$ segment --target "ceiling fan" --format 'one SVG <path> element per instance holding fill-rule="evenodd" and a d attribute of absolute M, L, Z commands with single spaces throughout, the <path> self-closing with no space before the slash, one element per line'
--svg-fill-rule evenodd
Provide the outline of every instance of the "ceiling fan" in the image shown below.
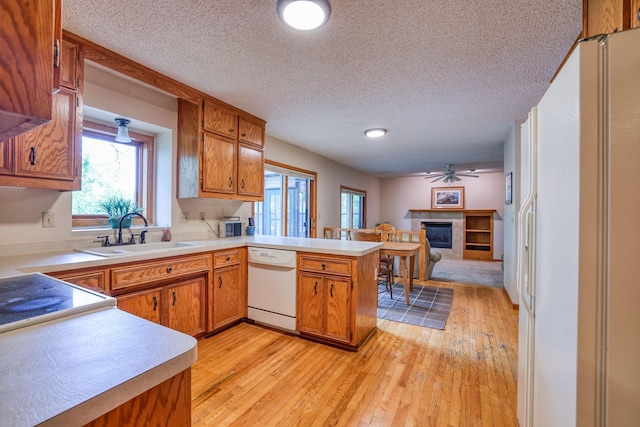
<path fill-rule="evenodd" d="M 451 164 L 446 165 L 446 170 L 441 173 L 435 173 L 427 172 L 427 174 L 424 178 L 426 179 L 431 178 L 437 178 L 430 182 L 436 182 L 442 179 L 444 183 L 450 184 L 454 182 L 461 181 L 461 177 L 471 177 L 476 178 L 480 176 L 466 173 L 456 173 L 456 171 L 451 169 Z M 475 169 L 468 169 L 471 173 L 475 172 Z"/>

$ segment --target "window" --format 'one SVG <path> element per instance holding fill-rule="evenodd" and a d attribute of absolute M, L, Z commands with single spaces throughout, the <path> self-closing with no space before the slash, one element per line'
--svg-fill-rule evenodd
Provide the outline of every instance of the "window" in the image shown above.
<path fill-rule="evenodd" d="M 341 222 L 340 228 L 366 228 L 366 206 L 365 202 L 366 198 L 366 192 L 361 190 L 341 186 L 341 210 L 340 214 Z"/>
<path fill-rule="evenodd" d="M 132 142 L 128 143 L 115 142 L 116 128 L 101 125 L 84 121 L 82 141 L 82 189 L 72 193 L 72 223 L 73 227 L 86 226 L 107 226 L 107 216 L 99 212 L 99 201 L 113 195 L 120 195 L 135 202 L 139 206 L 143 208 L 143 215 L 153 224 L 153 158 L 154 138 L 129 131 Z M 143 223 L 139 218 L 133 223 Z"/>
<path fill-rule="evenodd" d="M 254 213 L 256 229 L 256 234 L 280 236 L 309 237 L 315 237 L 315 189 L 316 173 L 272 162 L 265 161 L 265 191 L 264 202 L 254 202 Z"/>

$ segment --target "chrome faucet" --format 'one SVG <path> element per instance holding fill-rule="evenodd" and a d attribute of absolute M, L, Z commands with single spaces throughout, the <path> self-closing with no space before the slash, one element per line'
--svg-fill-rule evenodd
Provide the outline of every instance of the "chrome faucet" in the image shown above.
<path fill-rule="evenodd" d="M 144 222 L 145 226 L 145 228 L 148 227 L 148 222 L 146 218 L 141 214 L 136 212 L 131 212 L 122 216 L 119 222 L 118 235 L 117 239 L 115 244 L 123 244 L 122 237 L 122 224 L 124 219 L 128 217 L 136 215 L 142 218 Z M 140 242 L 143 243 L 145 242 L 144 237 L 144 233 L 148 232 L 146 230 L 145 229 L 142 233 L 141 237 Z"/>

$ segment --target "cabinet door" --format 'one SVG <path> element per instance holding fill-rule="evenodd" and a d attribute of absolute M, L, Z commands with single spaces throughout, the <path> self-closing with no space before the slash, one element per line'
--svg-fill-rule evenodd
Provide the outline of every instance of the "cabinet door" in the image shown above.
<path fill-rule="evenodd" d="M 204 134 L 202 176 L 202 191 L 207 192 L 231 194 L 235 194 L 236 190 L 236 186 L 235 177 L 237 168 L 236 163 L 236 143 L 232 141 L 214 136 L 205 132 Z"/>
<path fill-rule="evenodd" d="M 117 307 L 122 310 L 155 323 L 162 324 L 162 320 L 161 290 L 159 287 L 154 289 L 138 292 L 117 297 Z"/>
<path fill-rule="evenodd" d="M 194 336 L 200 335 L 205 332 L 205 301 L 206 275 L 181 281 L 166 287 L 166 293 L 167 317 L 166 326 L 172 329 Z"/>
<path fill-rule="evenodd" d="M 203 104 L 203 127 L 206 131 L 215 133 L 222 136 L 228 137 L 235 140 L 237 137 L 238 114 L 214 103 L 205 100 Z"/>
<path fill-rule="evenodd" d="M 53 118 L 51 122 L 27 133 L 16 137 L 15 146 L 16 175 L 69 181 L 73 181 L 75 174 L 75 141 L 76 97 L 75 93 L 64 88 L 53 96 Z"/>
<path fill-rule="evenodd" d="M 66 40 L 62 40 L 61 48 L 60 85 L 73 90 L 77 88 L 78 67 L 77 66 L 79 58 L 79 46 Z"/>
<path fill-rule="evenodd" d="M 303 272 L 299 274 L 298 282 L 297 307 L 297 327 L 300 332 L 308 333 L 316 335 L 323 335 L 323 277 L 320 275 L 309 274 Z"/>
<path fill-rule="evenodd" d="M 237 191 L 239 195 L 255 196 L 262 200 L 263 196 L 264 170 L 264 153 L 262 149 L 256 149 L 242 143 L 238 144 L 238 189 Z"/>
<path fill-rule="evenodd" d="M 239 141 L 244 142 L 255 145 L 260 147 L 264 147 L 264 125 L 260 123 L 255 122 L 247 117 L 240 116 L 239 121 Z"/>
<path fill-rule="evenodd" d="M 326 320 L 325 333 L 326 337 L 339 341 L 350 342 L 350 312 L 351 280 L 346 278 L 337 278 L 329 277 L 325 279 L 325 289 L 326 307 L 325 316 Z"/>
<path fill-rule="evenodd" d="M 53 44 L 54 34 L 54 23 L 60 20 L 61 8 L 55 8 L 54 1 L 44 1 L 4 0 L 2 4 L 2 23 L 0 27 L 0 71 L 0 134 L 0 140 L 7 140 L 47 122 L 52 116 L 51 96 L 54 84 Z"/>
<path fill-rule="evenodd" d="M 215 330 L 246 317 L 244 313 L 245 301 L 245 294 L 240 265 L 235 265 L 214 271 L 212 287 L 212 293 L 213 297 L 211 313 L 212 325 L 210 325 L 210 330 Z"/>
<path fill-rule="evenodd" d="M 10 140 L 0 141 L 0 174 L 12 174 L 12 164 L 13 164 L 11 156 L 12 154 L 12 147 L 13 141 L 11 138 Z"/>

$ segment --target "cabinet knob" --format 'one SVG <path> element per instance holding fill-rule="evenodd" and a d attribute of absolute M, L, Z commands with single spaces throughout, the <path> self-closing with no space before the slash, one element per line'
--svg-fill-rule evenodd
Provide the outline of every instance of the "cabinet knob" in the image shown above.
<path fill-rule="evenodd" d="M 323 272 L 326 268 L 326 264 L 321 264 L 321 265 Z"/>
<path fill-rule="evenodd" d="M 167 273 L 171 273 L 172 271 L 172 267 L 170 266 L 168 267 L 167 268 Z"/>
<path fill-rule="evenodd" d="M 229 130 L 230 133 L 234 133 L 234 129 L 232 128 L 230 129 Z"/>
<path fill-rule="evenodd" d="M 227 257 L 226 260 L 228 263 L 230 261 L 230 257 Z"/>
<path fill-rule="evenodd" d="M 246 133 L 242 133 L 241 136 L 242 137 L 244 138 L 248 135 Z"/>

